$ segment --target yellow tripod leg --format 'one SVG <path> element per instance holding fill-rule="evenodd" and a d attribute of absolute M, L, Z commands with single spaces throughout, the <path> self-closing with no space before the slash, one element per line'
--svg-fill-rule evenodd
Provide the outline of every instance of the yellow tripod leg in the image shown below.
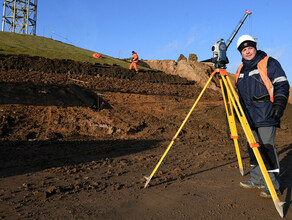
<path fill-rule="evenodd" d="M 197 104 L 200 99 L 205 91 L 207 87 L 211 81 L 213 77 L 216 73 L 216 71 L 214 71 L 211 75 L 209 79 L 193 105 L 191 109 L 187 115 L 183 122 L 170 143 L 163 155 L 154 169 L 149 177 L 145 176 L 143 177 L 147 180 L 146 181 L 144 188 L 146 188 L 153 176 L 162 162 L 168 152 L 173 144 L 175 140 L 181 131 Z"/>
<path fill-rule="evenodd" d="M 237 98 L 235 91 L 233 87 L 227 74 L 222 77 L 223 82 L 226 87 L 227 92 L 230 97 L 233 106 L 239 118 L 242 127 L 248 140 L 249 144 L 252 149 L 254 153 L 260 168 L 273 200 L 275 206 L 279 214 L 282 218 L 284 217 L 283 208 L 283 206 L 284 202 L 281 202 L 278 197 L 267 170 L 262 158 L 258 149 L 259 145 L 255 140 L 254 136 L 248 123 L 242 108 L 238 99 Z"/>
<path fill-rule="evenodd" d="M 223 101 L 224 99 L 224 104 L 227 116 L 228 123 L 230 130 L 230 138 L 232 138 L 234 142 L 236 152 L 239 168 L 239 170 L 242 176 L 244 175 L 243 165 L 239 147 L 238 138 L 238 134 L 236 126 L 235 120 L 232 103 L 231 104 L 230 97 L 226 93 L 224 89 L 225 88 L 222 82 L 222 81 L 221 77 L 219 80 L 220 82 L 220 86 L 222 91 Z M 228 104 L 227 101 L 226 94 L 228 97 Z M 228 105 L 229 102 L 229 107 Z"/>
<path fill-rule="evenodd" d="M 284 217 L 283 208 L 283 206 L 285 202 L 281 202 L 278 197 L 276 192 L 269 175 L 263 161 L 258 149 L 258 147 L 254 147 L 252 148 L 257 160 L 263 175 L 267 185 L 270 193 L 271 195 L 276 208 L 279 214 L 282 218 Z"/>

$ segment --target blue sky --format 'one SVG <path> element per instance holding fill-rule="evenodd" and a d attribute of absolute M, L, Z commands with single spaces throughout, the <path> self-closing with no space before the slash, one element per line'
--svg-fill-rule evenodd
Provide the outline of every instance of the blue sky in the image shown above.
<path fill-rule="evenodd" d="M 223 1 L 213 0 L 204 1 L 184 0 L 150 0 L 144 1 L 134 0 L 105 0 L 38 0 L 37 35 L 55 39 L 83 48 L 102 53 L 117 58 L 131 57 L 131 51 L 135 50 L 141 59 L 170 59 L 175 60 L 183 53 L 187 58 L 191 52 L 197 54 L 199 60 L 204 60 L 212 57 L 211 46 L 222 37 L 226 42 L 244 15 L 246 10 L 250 10 L 253 14 L 248 17 L 237 35 L 228 49 L 227 54 L 230 62 L 227 66 L 227 71 L 234 73 L 241 62 L 241 57 L 236 48 L 237 38 L 243 34 L 249 34 L 258 39 L 258 49 L 264 50 L 271 56 L 279 60 L 287 75 L 290 85 L 292 85 L 292 68 L 290 64 L 292 48 L 292 0 L 255 0 L 235 1 L 227 0 Z"/>

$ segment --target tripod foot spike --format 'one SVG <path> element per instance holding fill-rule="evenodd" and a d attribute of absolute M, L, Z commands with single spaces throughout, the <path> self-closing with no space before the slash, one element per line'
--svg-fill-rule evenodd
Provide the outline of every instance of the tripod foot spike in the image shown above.
<path fill-rule="evenodd" d="M 243 168 L 239 168 L 239 170 L 242 176 L 244 176 L 244 172 Z"/>
<path fill-rule="evenodd" d="M 278 199 L 274 201 L 274 204 L 278 212 L 282 219 L 283 217 L 284 219 L 283 205 L 284 207 L 285 202 L 282 202 Z"/>
<path fill-rule="evenodd" d="M 151 177 L 145 176 L 143 177 L 147 180 L 146 181 L 144 188 L 146 188 L 149 183 L 151 179 Z"/>

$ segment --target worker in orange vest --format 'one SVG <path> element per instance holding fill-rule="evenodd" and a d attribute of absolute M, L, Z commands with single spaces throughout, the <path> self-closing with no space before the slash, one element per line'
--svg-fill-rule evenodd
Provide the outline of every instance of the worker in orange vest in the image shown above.
<path fill-rule="evenodd" d="M 137 53 L 134 51 L 132 51 L 132 62 L 129 68 L 130 70 L 134 67 L 136 71 L 136 73 L 138 73 L 138 69 L 137 64 L 139 59 Z"/>

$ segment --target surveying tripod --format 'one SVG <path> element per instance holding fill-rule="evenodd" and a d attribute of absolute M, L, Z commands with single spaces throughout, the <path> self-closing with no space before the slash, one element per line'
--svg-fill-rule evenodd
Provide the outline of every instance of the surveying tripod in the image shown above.
<path fill-rule="evenodd" d="M 161 158 L 158 163 L 149 177 L 145 177 L 146 181 L 144 188 L 146 188 L 155 173 L 168 152 L 190 116 L 203 94 L 211 81 L 216 74 L 219 77 L 220 85 L 222 92 L 223 99 L 231 134 L 230 137 L 233 139 L 235 146 L 240 172 L 243 176 L 244 175 L 242 161 L 239 148 L 238 139 L 238 135 L 236 126 L 234 113 L 233 109 L 234 109 L 242 127 L 250 147 L 251 147 L 258 163 L 260 168 L 273 200 L 275 206 L 280 216 L 283 218 L 284 215 L 283 210 L 283 206 L 284 202 L 281 202 L 278 197 L 260 153 L 259 150 L 260 145 L 256 141 L 248 122 L 242 108 L 236 93 L 232 85 L 226 70 L 225 64 L 221 65 L 215 65 L 215 69 L 208 80 L 206 84 L 193 105 L 191 109 L 186 117 Z"/>

